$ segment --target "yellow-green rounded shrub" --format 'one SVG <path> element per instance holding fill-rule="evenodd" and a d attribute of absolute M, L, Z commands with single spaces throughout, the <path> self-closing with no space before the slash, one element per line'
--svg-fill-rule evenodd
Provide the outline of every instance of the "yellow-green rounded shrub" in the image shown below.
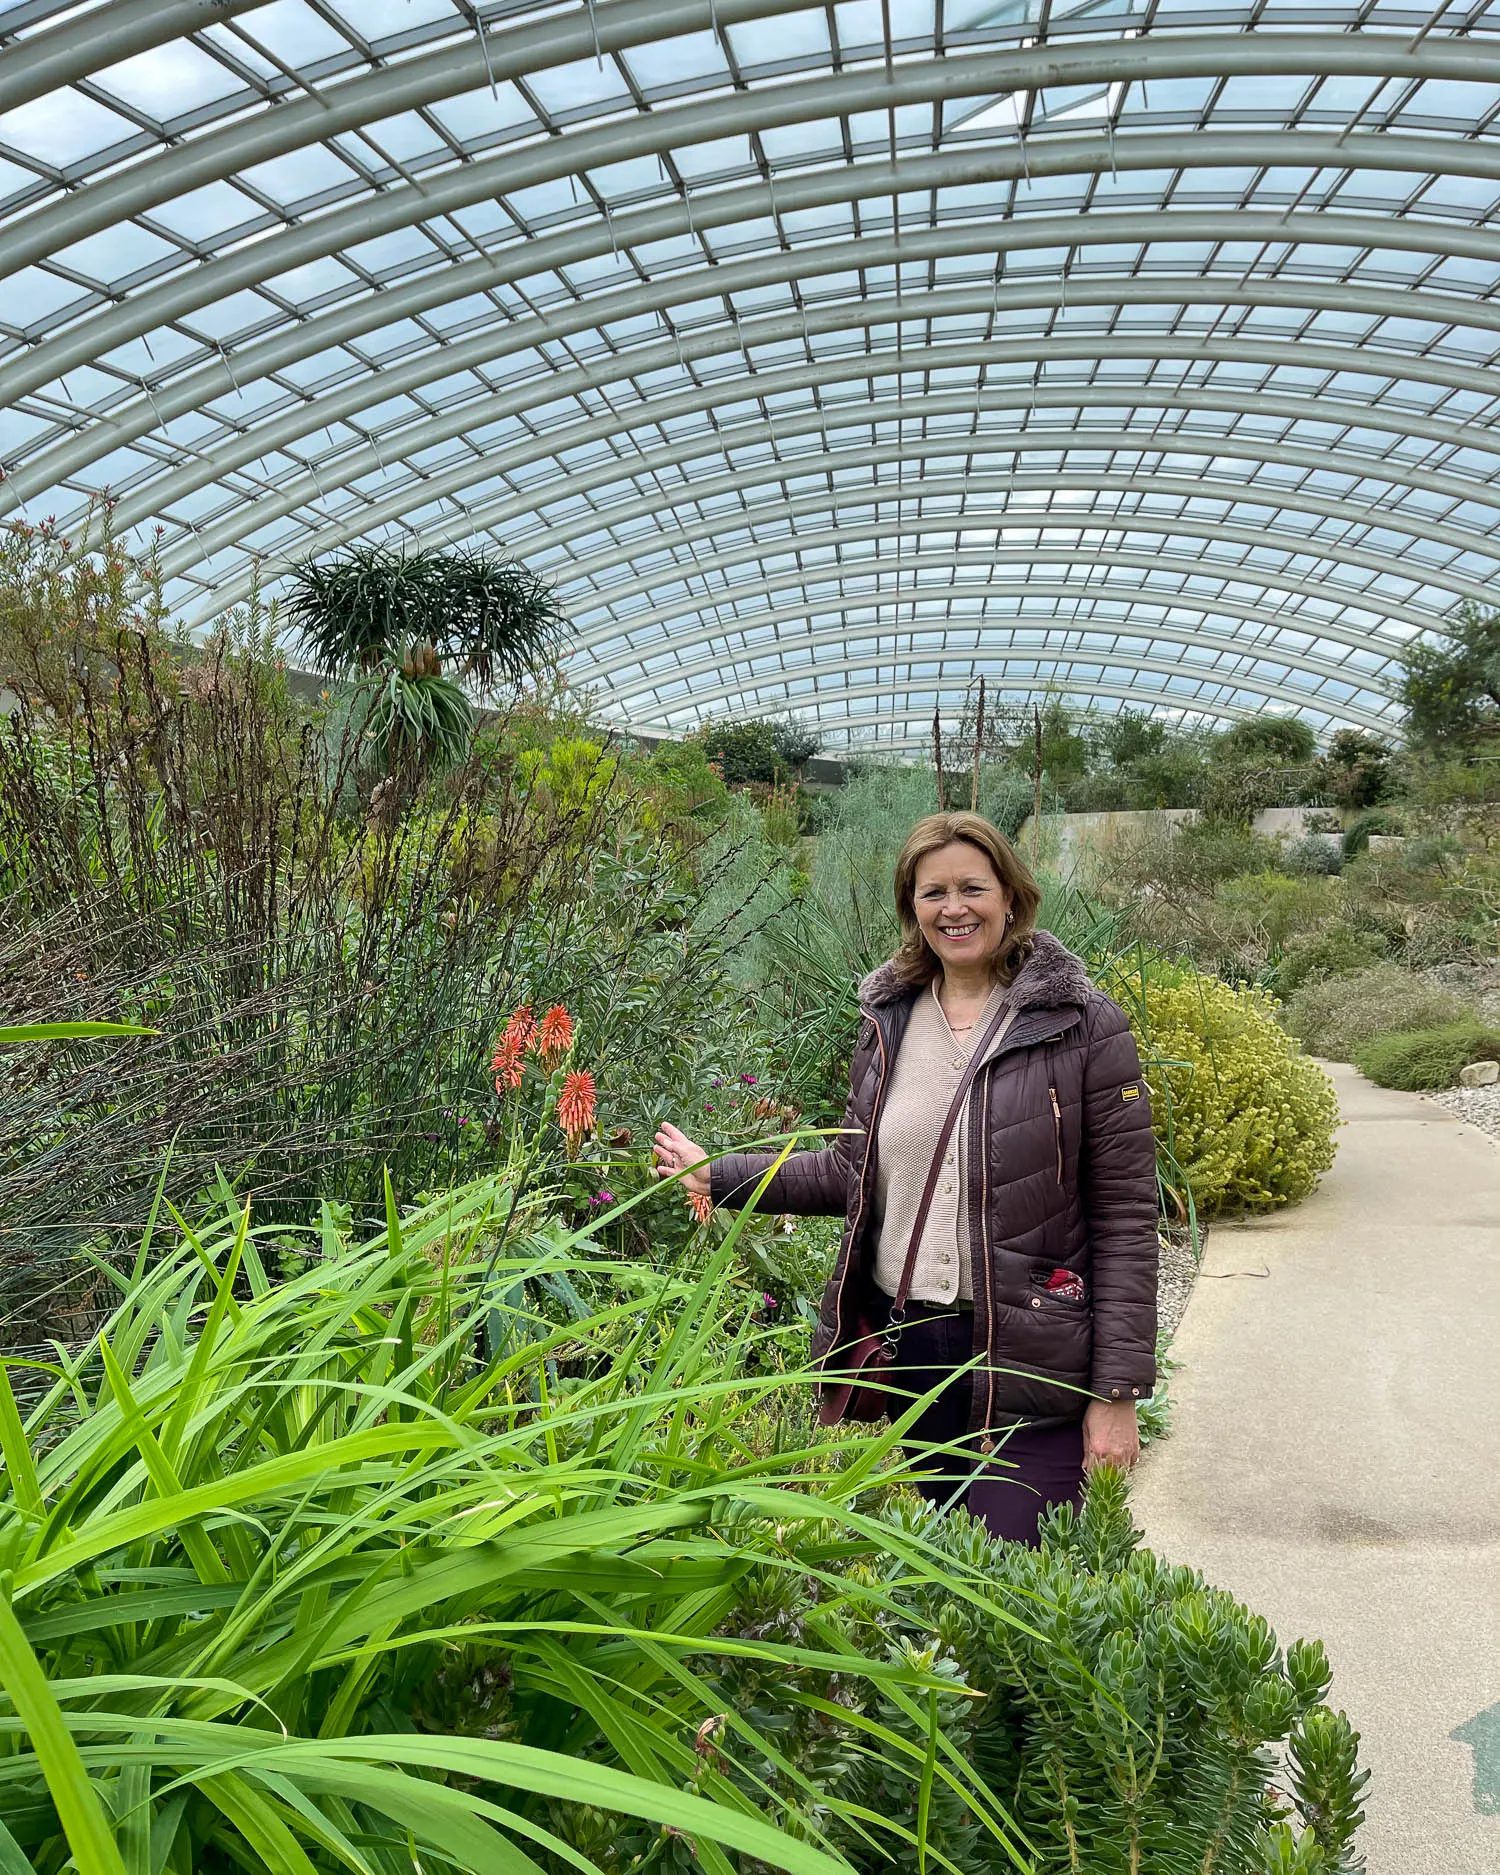
<path fill-rule="evenodd" d="M 1152 1094 L 1157 1136 L 1185 1178 L 1200 1216 L 1226 1210 L 1272 1208 L 1305 1197 L 1333 1162 L 1339 1111 L 1332 1083 L 1277 1021 L 1275 1000 L 1262 989 L 1230 986 L 1217 978 L 1187 973 L 1179 981 L 1147 982 L 1131 1013 Z"/>

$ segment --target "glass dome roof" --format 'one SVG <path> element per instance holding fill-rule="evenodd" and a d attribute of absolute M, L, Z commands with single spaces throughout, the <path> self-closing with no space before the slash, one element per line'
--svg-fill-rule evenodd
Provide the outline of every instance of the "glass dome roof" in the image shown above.
<path fill-rule="evenodd" d="M 135 545 L 157 540 L 170 598 L 190 624 L 275 583 L 291 561 L 355 540 L 502 543 L 552 578 L 577 631 L 569 672 L 622 727 L 679 734 L 706 716 L 795 713 L 817 723 L 829 748 L 915 749 L 983 673 L 1003 699 L 1058 693 L 1077 708 L 1145 707 L 1208 720 L 1294 710 L 1320 728 L 1393 725 L 1399 647 L 1496 588 L 1500 385 L 1500 8 L 1365 0 L 837 0 L 603 0 L 585 6 L 446 0 L 16 0 L 0 13 L 0 514 L 73 521 L 101 494 Z"/>

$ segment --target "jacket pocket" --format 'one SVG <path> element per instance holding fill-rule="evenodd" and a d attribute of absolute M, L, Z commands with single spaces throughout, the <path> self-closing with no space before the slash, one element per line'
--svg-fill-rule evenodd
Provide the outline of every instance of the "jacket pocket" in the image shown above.
<path fill-rule="evenodd" d="M 1027 1305 L 1034 1311 L 1039 1308 L 1045 1314 L 1050 1307 L 1066 1311 L 1089 1310 L 1091 1300 L 1086 1280 L 1076 1272 L 1068 1271 L 1067 1274 L 1076 1278 L 1077 1288 L 1071 1291 L 1048 1286 L 1050 1279 L 1059 1271 L 1035 1271 L 1030 1278 L 1031 1293 Z"/>

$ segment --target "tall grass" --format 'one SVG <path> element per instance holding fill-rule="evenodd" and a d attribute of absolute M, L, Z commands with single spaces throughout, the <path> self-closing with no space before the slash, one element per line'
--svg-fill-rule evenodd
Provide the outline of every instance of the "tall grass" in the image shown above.
<path fill-rule="evenodd" d="M 15 1345 L 91 1331 L 103 1293 L 77 1261 L 80 1242 L 126 1254 L 165 1161 L 173 1200 L 188 1207 L 225 1172 L 267 1214 L 306 1219 L 326 1190 L 378 1216 L 385 1168 L 403 1191 L 435 1190 L 474 1174 L 478 1129 L 458 1125 L 488 1093 L 487 1061 L 507 1012 L 528 996 L 568 1002 L 587 1020 L 594 1060 L 623 1081 L 660 1056 L 663 1035 L 689 1046 L 680 1011 L 718 972 L 725 933 L 697 929 L 692 864 L 677 833 L 650 829 L 618 761 L 599 759 L 600 783 L 563 802 L 505 746 L 505 724 L 492 724 L 461 769 L 429 784 L 372 769 L 353 720 L 294 704 L 265 649 L 221 640 L 198 666 L 158 665 L 147 647 L 130 648 L 131 686 L 83 683 L 66 724 L 22 708 L 0 730 L 0 1019 L 19 1024 L 129 1017 L 154 1031 L 107 1053 L 62 1042 L 8 1059 L 0 1154 L 0 1341 Z"/>
<path fill-rule="evenodd" d="M 930 1716 L 954 1686 L 921 1658 L 881 1644 L 888 1588 L 866 1562 L 937 1582 L 999 1619 L 983 1580 L 865 1514 L 894 1432 L 832 1448 L 787 1409 L 799 1381 L 748 1357 L 761 1330 L 726 1315 L 733 1233 L 696 1281 L 679 1282 L 601 1260 L 582 1235 L 502 1236 L 510 1193 L 495 1180 L 472 1187 L 352 1244 L 327 1212 L 296 1276 L 274 1285 L 248 1213 L 229 1209 L 197 1230 L 159 1212 L 105 1326 L 81 1352 L 0 1364 L 0 1867 L 116 1875 L 213 1870 L 502 1871 L 626 1866 L 587 1851 L 600 1838 L 656 1855 L 681 1840 L 707 1875 L 755 1866 L 827 1875 L 851 1866 L 839 1843 L 896 1866 L 951 1867 L 927 1827 L 934 1788 L 961 1803 L 1006 1863 L 1021 1860 L 999 1809 Z M 859 1800 L 869 1776 L 820 1783 L 725 1692 L 723 1669 L 755 1662 L 788 1682 L 781 1718 L 804 1705 L 816 1730 L 837 1719 L 852 1766 L 878 1766 L 883 1809 Z M 796 1570 L 803 1613 L 794 1643 L 738 1628 L 740 1585 L 751 1568 Z"/>

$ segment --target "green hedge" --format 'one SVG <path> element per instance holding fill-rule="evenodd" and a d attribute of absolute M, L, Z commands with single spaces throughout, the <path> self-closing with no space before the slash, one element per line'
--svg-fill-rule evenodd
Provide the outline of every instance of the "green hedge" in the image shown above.
<path fill-rule="evenodd" d="M 1354 1064 L 1371 1080 L 1384 1087 L 1408 1091 L 1423 1091 L 1452 1087 L 1463 1067 L 1479 1059 L 1500 1059 L 1500 1033 L 1467 1021 L 1439 1027 L 1377 1035 L 1357 1051 Z"/>

